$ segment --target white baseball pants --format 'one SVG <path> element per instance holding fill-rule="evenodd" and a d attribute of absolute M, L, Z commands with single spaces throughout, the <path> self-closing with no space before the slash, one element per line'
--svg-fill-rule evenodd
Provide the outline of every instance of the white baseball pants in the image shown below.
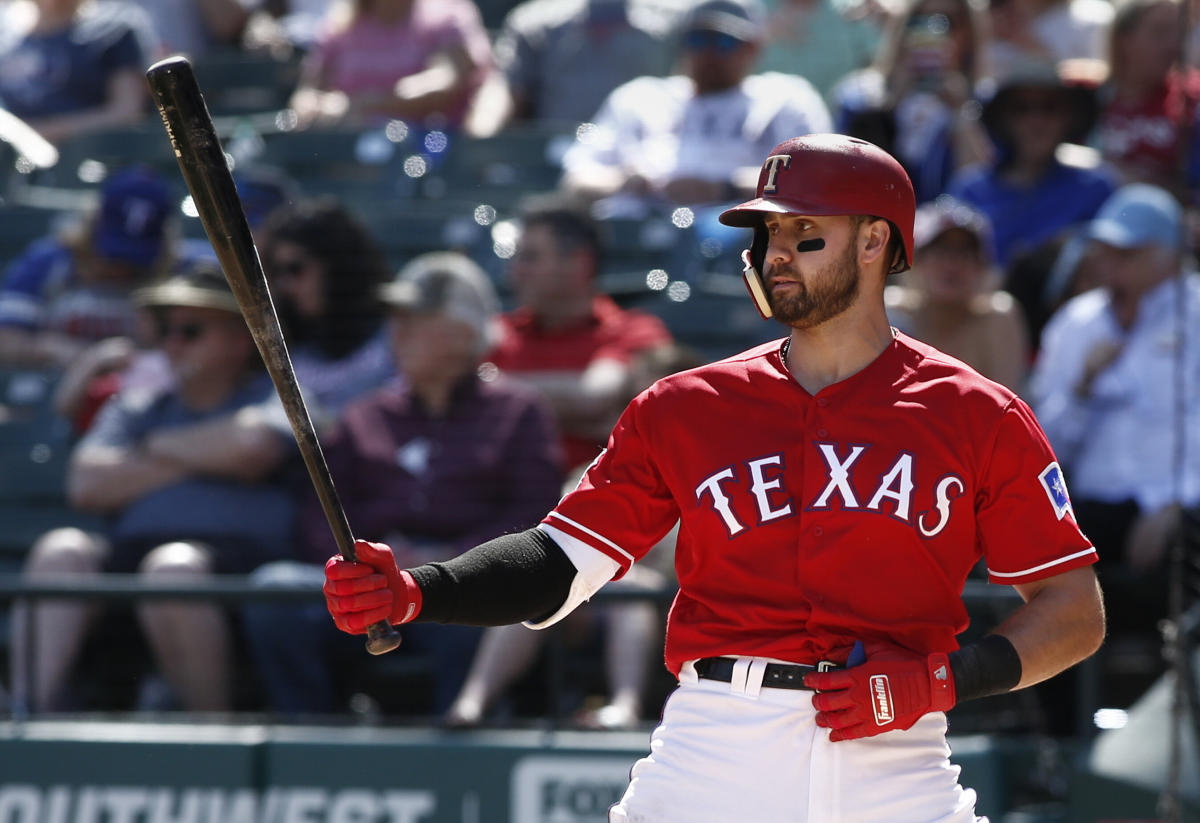
<path fill-rule="evenodd" d="M 958 785 L 959 767 L 950 764 L 944 713 L 930 713 L 908 730 L 891 732 L 870 739 L 830 743 L 828 730 L 816 726 L 811 691 L 762 688 L 762 672 L 768 660 L 761 658 L 740 658 L 731 683 L 698 679 L 690 662 L 680 672 L 680 686 L 667 700 L 661 723 L 651 736 L 650 754 L 633 765 L 630 783 L 621 801 L 610 810 L 609 823 L 988 823 L 974 814 L 975 792 Z"/>

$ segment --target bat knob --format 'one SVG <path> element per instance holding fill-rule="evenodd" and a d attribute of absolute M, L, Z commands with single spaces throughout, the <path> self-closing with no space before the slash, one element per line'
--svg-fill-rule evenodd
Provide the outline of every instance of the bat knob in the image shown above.
<path fill-rule="evenodd" d="M 400 633 L 383 620 L 368 627 L 366 649 L 371 655 L 381 655 L 389 652 L 400 646 L 402 639 Z"/>

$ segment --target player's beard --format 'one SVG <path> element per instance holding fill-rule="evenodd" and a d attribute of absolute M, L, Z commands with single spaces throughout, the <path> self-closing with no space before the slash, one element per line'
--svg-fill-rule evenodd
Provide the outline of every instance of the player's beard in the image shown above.
<path fill-rule="evenodd" d="M 775 320 L 793 328 L 802 329 L 813 328 L 843 313 L 855 302 L 859 292 L 860 275 L 855 246 L 851 242 L 840 257 L 824 268 L 805 278 L 806 282 L 797 280 L 790 295 L 776 295 L 771 288 L 772 275 L 768 274 L 765 279 L 767 298 Z"/>

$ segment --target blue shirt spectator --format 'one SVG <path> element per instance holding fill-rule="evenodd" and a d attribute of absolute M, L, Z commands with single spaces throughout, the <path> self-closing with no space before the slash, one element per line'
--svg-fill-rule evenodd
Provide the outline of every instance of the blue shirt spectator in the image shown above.
<path fill-rule="evenodd" d="M 137 337 L 138 317 L 130 298 L 133 289 L 150 281 L 167 267 L 174 249 L 171 242 L 172 201 L 164 181 L 145 169 L 133 168 L 112 176 L 102 187 L 99 208 L 84 217 L 77 231 L 35 241 L 26 253 L 9 264 L 0 287 L 0 362 L 16 365 L 67 366 L 89 344 L 113 336 Z"/>
<path fill-rule="evenodd" d="M 79 133 L 133 123 L 142 118 L 147 94 L 143 73 L 157 51 L 149 23 L 140 10 L 123 3 L 106 2 L 84 5 L 81 0 L 52 4 L 39 1 L 29 26 L 0 33 L 0 105 L 29 123 L 52 142 L 60 142 Z"/>
<path fill-rule="evenodd" d="M 1094 91 L 1083 84 L 1068 83 L 1054 66 L 1035 62 L 1022 65 L 1000 83 L 982 110 L 982 120 L 996 146 L 995 159 L 984 168 L 965 169 L 950 182 L 948 193 L 982 210 L 993 224 L 997 261 L 1007 268 L 1013 259 L 1065 234 L 1067 229 L 1091 219 L 1118 184 L 1113 172 L 1101 164 L 1097 153 L 1082 147 L 1095 123 L 1097 110 Z"/>
<path fill-rule="evenodd" d="M 1059 235 L 1066 228 L 1092 218 L 1117 185 L 1114 177 L 1106 169 L 1071 166 L 1054 159 L 1041 177 L 1030 185 L 1023 185 L 1006 180 L 1000 165 L 965 170 L 951 181 L 948 193 L 972 205 L 987 215 L 992 224 L 997 262 L 1006 267 L 1016 255 L 1035 248 Z"/>

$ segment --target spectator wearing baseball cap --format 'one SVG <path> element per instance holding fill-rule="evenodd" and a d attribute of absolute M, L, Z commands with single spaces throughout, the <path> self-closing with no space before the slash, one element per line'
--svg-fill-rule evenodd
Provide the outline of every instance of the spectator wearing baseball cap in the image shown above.
<path fill-rule="evenodd" d="M 753 73 L 766 32 L 766 13 L 760 0 L 703 0 L 684 16 L 679 27 L 680 73 L 667 77 L 641 76 L 620 85 L 609 94 L 591 119 L 597 127 L 570 147 L 564 158 L 564 189 L 583 200 L 596 203 L 598 216 L 635 217 L 681 205 L 699 208 L 696 223 L 703 231 L 721 233 L 715 218 L 706 214 L 720 204 L 751 196 L 763 156 L 777 144 L 798 134 L 829 131 L 832 124 L 824 100 L 806 79 L 776 72 Z"/>
<path fill-rule="evenodd" d="M 963 360 L 984 375 L 1017 391 L 1022 389 L 1028 366 L 1028 348 L 1022 312 L 1010 294 L 998 289 L 990 224 L 986 216 L 971 206 L 945 195 L 917 209 L 914 228 L 915 258 L 912 272 L 904 277 L 903 285 L 889 286 L 884 293 L 890 320 L 899 329 Z"/>
<path fill-rule="evenodd" d="M 214 262 L 199 261 L 175 271 L 165 281 L 136 291 L 134 300 L 153 317 L 160 351 L 168 364 L 171 381 L 157 387 L 125 386 L 105 405 L 73 453 L 67 481 L 70 503 L 78 509 L 105 516 L 107 527 L 102 535 L 66 528 L 47 532 L 32 548 L 24 572 L 36 578 L 58 570 L 77 574 L 138 573 L 150 579 L 202 579 L 213 574 L 247 573 L 265 561 L 282 558 L 291 550 L 295 511 L 286 464 L 297 455 L 288 421 L 224 275 Z M 234 708 L 233 633 L 224 609 L 214 604 L 155 601 L 139 604 L 135 612 L 176 706 L 198 711 L 226 711 Z M 94 620 L 89 603 L 39 604 L 34 629 L 16 631 L 13 653 L 36 671 L 33 684 L 18 684 L 14 691 L 35 710 L 54 710 L 70 705 L 71 667 Z"/>
<path fill-rule="evenodd" d="M 1200 499 L 1200 381 L 1184 381 L 1184 397 L 1177 397 L 1175 374 L 1200 375 L 1200 280 L 1192 267 L 1184 232 L 1183 208 L 1167 190 L 1147 184 L 1130 184 L 1116 190 L 1085 229 L 1091 245 L 1085 261 L 1101 286 L 1068 300 L 1047 323 L 1031 385 L 1034 407 L 1071 483 L 1075 514 L 1080 525 L 1094 540 L 1100 555 L 1113 632 L 1130 631 L 1155 644 L 1155 620 L 1165 617 L 1167 537 L 1177 520 L 1178 506 L 1195 507 Z M 1181 485 L 1175 484 L 1176 458 L 1183 457 Z M 1175 433 L 1187 431 L 1186 443 L 1179 443 Z"/>
<path fill-rule="evenodd" d="M 137 317 L 129 293 L 167 270 L 175 254 L 175 221 L 172 199 L 164 180 L 147 168 L 131 167 L 111 176 L 102 187 L 96 208 L 83 216 L 78 225 L 60 235 L 39 239 L 7 266 L 0 289 L 0 355 L 3 363 L 61 367 L 71 362 L 86 346 L 108 337 L 134 337 L 137 333 Z"/>
<path fill-rule="evenodd" d="M 405 563 L 450 559 L 481 540 L 532 526 L 559 495 L 564 470 L 552 414 L 539 395 L 481 363 L 493 340 L 499 301 L 484 271 L 470 259 L 458 253 L 440 252 L 418 256 L 380 289 L 380 298 L 389 309 L 391 349 L 403 377 L 349 404 L 324 444 L 325 455 L 355 534 L 369 540 L 386 540 Z M 272 710 L 291 716 L 346 711 L 350 694 L 361 689 L 370 661 L 359 640 L 337 632 L 322 604 L 300 606 L 265 604 L 246 609 L 246 625 Z M 462 684 L 481 630 L 477 628 L 431 624 L 407 628 L 398 654 L 424 653 L 432 659 L 433 690 L 424 703 L 408 705 L 407 714 L 445 712 Z M 324 559 L 337 550 L 315 493 L 306 493 L 301 512 L 298 554 L 304 562 L 273 564 L 255 573 L 261 586 L 280 581 L 308 581 L 321 586 Z"/>

